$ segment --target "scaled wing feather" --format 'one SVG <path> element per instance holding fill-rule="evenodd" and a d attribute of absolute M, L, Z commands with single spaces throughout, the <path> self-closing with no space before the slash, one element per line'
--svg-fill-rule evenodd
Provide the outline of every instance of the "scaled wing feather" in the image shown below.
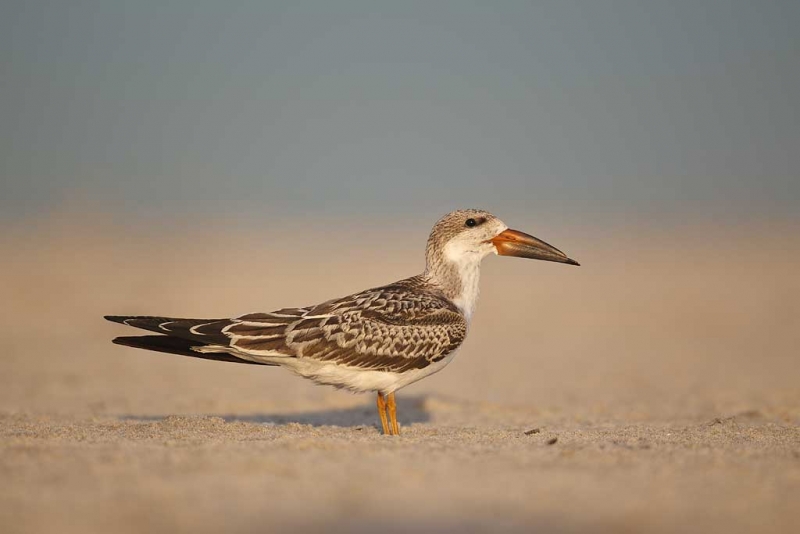
<path fill-rule="evenodd" d="M 458 347 L 466 335 L 466 321 L 459 311 L 445 297 L 426 292 L 414 291 L 415 279 L 409 279 L 401 282 L 325 303 L 311 309 L 284 310 L 270 314 L 252 314 L 237 318 L 222 331 L 231 338 L 231 349 L 253 356 L 284 356 L 310 359 L 378 371 L 400 371 L 423 368 L 442 359 Z"/>

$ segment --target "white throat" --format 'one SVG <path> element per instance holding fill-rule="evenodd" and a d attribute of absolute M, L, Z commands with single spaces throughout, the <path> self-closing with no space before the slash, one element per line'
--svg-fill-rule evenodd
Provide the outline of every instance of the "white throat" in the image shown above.
<path fill-rule="evenodd" d="M 444 249 L 444 258 L 455 267 L 456 273 L 460 281 L 460 293 L 454 296 L 453 301 L 469 321 L 473 315 L 479 294 L 480 264 L 482 259 L 486 256 L 487 251 L 481 250 L 467 250 L 458 243 L 449 243 Z"/>

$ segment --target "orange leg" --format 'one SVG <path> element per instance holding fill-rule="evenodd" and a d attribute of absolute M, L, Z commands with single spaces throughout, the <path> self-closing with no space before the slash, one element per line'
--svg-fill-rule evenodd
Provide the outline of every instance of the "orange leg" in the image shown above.
<path fill-rule="evenodd" d="M 395 393 L 393 392 L 387 396 L 387 406 L 392 429 L 392 435 L 400 435 L 399 427 L 396 416 L 396 408 Z"/>
<path fill-rule="evenodd" d="M 381 392 L 377 392 L 377 405 L 378 411 L 381 421 L 384 435 L 389 435 L 391 434 L 389 426 L 387 419 L 387 415 L 386 410 L 387 404 L 384 396 Z"/>

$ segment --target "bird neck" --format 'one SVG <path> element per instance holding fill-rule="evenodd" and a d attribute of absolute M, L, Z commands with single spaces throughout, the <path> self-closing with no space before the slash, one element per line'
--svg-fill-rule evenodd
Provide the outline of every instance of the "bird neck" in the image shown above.
<path fill-rule="evenodd" d="M 469 321 L 474 311 L 479 292 L 480 264 L 482 257 L 476 254 L 460 255 L 456 257 L 449 256 L 443 251 L 429 252 L 424 276 L 426 280 L 439 288 L 449 300 L 453 302 Z"/>

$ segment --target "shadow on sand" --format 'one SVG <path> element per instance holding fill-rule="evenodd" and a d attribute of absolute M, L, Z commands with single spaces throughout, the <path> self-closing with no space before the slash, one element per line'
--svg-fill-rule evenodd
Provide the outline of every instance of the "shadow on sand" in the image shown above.
<path fill-rule="evenodd" d="M 352 427 L 380 425 L 376 405 L 373 401 L 359 406 L 347 408 L 336 408 L 302 412 L 250 414 L 201 414 L 210 417 L 219 417 L 228 422 L 245 422 L 249 423 L 282 425 L 296 423 L 314 426 L 329 426 Z M 426 406 L 426 396 L 397 399 L 397 412 L 399 424 L 404 425 L 430 421 L 430 414 Z M 122 415 L 119 419 L 153 422 L 163 421 L 168 415 L 152 416 Z"/>

